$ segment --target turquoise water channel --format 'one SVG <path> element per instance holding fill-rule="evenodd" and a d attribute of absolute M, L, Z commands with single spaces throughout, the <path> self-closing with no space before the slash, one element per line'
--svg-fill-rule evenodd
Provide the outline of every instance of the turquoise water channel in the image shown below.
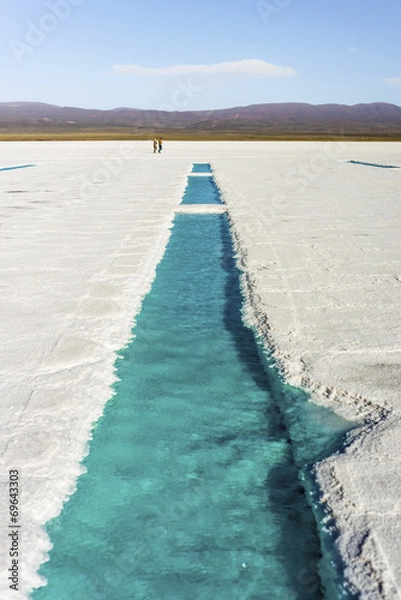
<path fill-rule="evenodd" d="M 192 168 L 192 173 L 212 173 L 211 165 L 208 163 L 193 163 Z"/>
<path fill-rule="evenodd" d="M 46 525 L 53 546 L 49 561 L 39 570 L 49 583 L 31 594 L 34 600 L 312 600 L 343 598 L 340 582 L 328 593 L 317 573 L 322 551 L 316 524 L 300 475 L 301 466 L 337 448 L 346 424 L 307 402 L 304 393 L 282 385 L 274 370 L 265 363 L 252 331 L 242 325 L 240 275 L 235 263 L 227 216 L 184 214 L 175 217 L 172 233 L 151 290 L 145 298 L 133 332 L 132 342 L 118 354 L 116 391 L 95 426 L 88 456 L 83 460 L 87 472 L 78 479 L 76 491 L 66 503 L 60 516 Z"/>
<path fill-rule="evenodd" d="M 207 176 L 198 176 L 194 175 L 188 177 L 188 181 L 181 204 L 202 204 L 206 203 L 211 204 L 221 204 L 220 194 L 213 177 Z"/>

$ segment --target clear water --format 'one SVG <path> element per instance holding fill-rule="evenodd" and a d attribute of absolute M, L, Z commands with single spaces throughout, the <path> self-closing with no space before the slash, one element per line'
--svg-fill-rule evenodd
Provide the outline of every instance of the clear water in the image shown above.
<path fill-rule="evenodd" d="M 165 255 L 158 268 L 151 292 L 145 297 L 130 346 L 121 351 L 117 365 L 118 380 L 114 395 L 94 429 L 89 453 L 84 462 L 87 472 L 78 479 L 77 489 L 58 517 L 46 526 L 54 547 L 41 571 L 49 583 L 32 594 L 33 600 L 320 600 L 325 596 L 317 573 L 321 548 L 314 518 L 299 477 L 300 467 L 338 445 L 344 422 L 330 422 L 324 409 L 313 410 L 303 393 L 282 385 L 273 368 L 265 365 L 252 332 L 243 325 L 240 312 L 242 300 L 226 215 L 177 215 Z"/>
<path fill-rule="evenodd" d="M 222 204 L 220 194 L 213 177 L 193 176 L 189 176 L 187 184 L 182 201 L 182 204 Z"/>
<path fill-rule="evenodd" d="M 192 173 L 212 173 L 212 171 L 211 167 L 209 163 L 193 163 L 192 169 Z"/>

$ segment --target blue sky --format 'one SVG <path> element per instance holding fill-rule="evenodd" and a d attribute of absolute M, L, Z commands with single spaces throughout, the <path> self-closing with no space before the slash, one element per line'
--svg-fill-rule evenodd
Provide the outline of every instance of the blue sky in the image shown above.
<path fill-rule="evenodd" d="M 401 2 L 397 0 L 231 0 L 163 0 L 0 0 L 0 66 L 1 82 L 0 101 L 34 101 L 88 108 L 110 109 L 123 106 L 172 110 L 210 109 L 271 102 L 343 103 L 386 102 L 401 105 Z"/>

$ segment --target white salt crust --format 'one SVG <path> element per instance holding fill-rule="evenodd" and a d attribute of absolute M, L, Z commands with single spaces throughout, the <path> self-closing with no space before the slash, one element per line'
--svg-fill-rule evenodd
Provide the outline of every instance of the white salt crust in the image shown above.
<path fill-rule="evenodd" d="M 258 329 L 287 379 L 310 390 L 314 401 L 329 406 L 342 415 L 362 424 L 350 437 L 344 453 L 321 462 L 315 469 L 327 510 L 335 519 L 338 548 L 346 564 L 346 575 L 363 599 L 399 598 L 401 586 L 401 465 L 398 458 L 401 435 L 399 422 L 401 338 L 401 234 L 400 169 L 386 169 L 347 162 L 356 161 L 401 167 L 401 143 L 299 142 L 166 142 L 161 155 L 153 155 L 151 142 L 20 142 L 0 144 L 0 167 L 36 164 L 24 169 L 0 171 L 1 340 L 0 495 L 1 518 L 0 597 L 5 600 L 29 598 L 29 590 L 41 583 L 37 571 L 50 546 L 42 525 L 60 512 L 63 502 L 74 489 L 91 430 L 112 393 L 116 352 L 130 341 L 133 323 L 165 249 L 176 209 L 180 203 L 193 162 L 210 162 L 228 210 L 247 296 L 246 318 Z M 8 469 L 20 469 L 21 576 L 19 593 L 9 589 L 5 574 L 11 563 L 8 553 Z"/>

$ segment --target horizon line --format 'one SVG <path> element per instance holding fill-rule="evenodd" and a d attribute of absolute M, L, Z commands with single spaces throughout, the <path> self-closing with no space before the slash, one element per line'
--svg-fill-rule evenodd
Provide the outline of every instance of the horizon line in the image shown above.
<path fill-rule="evenodd" d="M 40 105 L 66 109 L 67 108 L 88 111 L 110 112 L 120 110 L 128 110 L 146 112 L 180 113 L 193 112 L 203 112 L 220 111 L 253 107 L 253 106 L 284 105 L 300 105 L 316 107 L 327 106 L 339 106 L 348 107 L 365 106 L 381 104 L 401 108 L 401 105 L 389 102 L 379 100 L 370 102 L 360 102 L 349 104 L 342 102 L 327 102 L 317 103 L 297 101 L 267 102 L 257 102 L 249 104 L 238 104 L 227 106 L 223 108 L 210 108 L 178 109 L 168 110 L 165 108 L 139 108 L 131 106 L 116 106 L 113 108 L 90 108 L 69 104 L 55 104 L 51 102 L 26 100 L 21 100 L 17 101 L 0 101 L 0 106 L 7 105 L 12 108 L 14 104 L 16 108 L 22 105 Z"/>

